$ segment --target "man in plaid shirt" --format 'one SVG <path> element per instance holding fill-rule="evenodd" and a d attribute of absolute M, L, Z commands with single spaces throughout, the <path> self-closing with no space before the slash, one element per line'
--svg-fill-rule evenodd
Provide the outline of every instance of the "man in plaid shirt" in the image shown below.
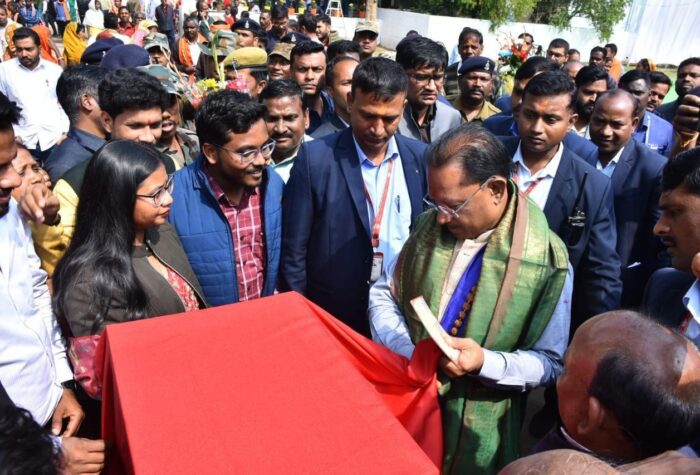
<path fill-rule="evenodd" d="M 177 230 L 194 271 L 203 288 L 207 300 L 212 306 L 253 299 L 272 294 L 276 286 L 281 237 L 281 200 L 283 185 L 282 179 L 269 167 L 275 144 L 269 137 L 264 118 L 265 108 L 246 94 L 230 91 L 221 91 L 208 95 L 196 117 L 196 128 L 202 152 L 195 162 L 175 174 L 174 201 L 169 220 Z"/>

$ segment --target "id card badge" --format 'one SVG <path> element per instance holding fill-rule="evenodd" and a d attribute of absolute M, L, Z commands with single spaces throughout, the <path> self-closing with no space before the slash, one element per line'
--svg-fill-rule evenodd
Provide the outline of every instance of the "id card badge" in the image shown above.
<path fill-rule="evenodd" d="M 381 277 L 383 269 L 383 253 L 379 252 L 375 252 L 373 255 L 371 271 L 370 277 L 370 281 L 373 283 L 377 281 Z"/>

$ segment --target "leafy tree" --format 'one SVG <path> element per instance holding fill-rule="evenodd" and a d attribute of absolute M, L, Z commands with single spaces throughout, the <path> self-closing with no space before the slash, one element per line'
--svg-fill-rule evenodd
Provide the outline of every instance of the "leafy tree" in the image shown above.
<path fill-rule="evenodd" d="M 602 39 L 607 40 L 612 34 L 613 27 L 624 18 L 626 9 L 633 0 L 384 0 L 381 5 L 388 8 L 396 8 L 446 16 L 464 16 L 491 21 L 491 29 L 493 30 L 509 21 L 526 21 L 549 24 L 561 29 L 568 28 L 573 17 L 577 16 L 587 18 L 592 24 Z"/>

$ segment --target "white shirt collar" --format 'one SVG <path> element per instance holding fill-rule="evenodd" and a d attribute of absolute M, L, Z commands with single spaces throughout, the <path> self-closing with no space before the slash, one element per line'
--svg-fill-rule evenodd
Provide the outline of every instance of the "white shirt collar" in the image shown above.
<path fill-rule="evenodd" d="M 393 156 L 399 156 L 398 146 L 394 135 L 389 139 L 387 151 L 386 151 L 384 160 Z M 358 143 L 353 134 L 353 140 L 360 163 L 361 164 L 366 161 L 372 163 L 371 161 L 364 152 Z"/>
<path fill-rule="evenodd" d="M 696 322 L 700 324 L 700 281 L 696 280 L 693 284 L 688 290 L 685 294 L 682 299 L 683 304 L 691 314 Z"/>
<path fill-rule="evenodd" d="M 596 168 L 599 170 L 605 170 L 607 169 L 616 167 L 617 163 L 618 163 L 623 152 L 625 147 L 622 147 L 608 163 L 604 168 L 601 163 L 599 159 L 596 163 Z"/>
<path fill-rule="evenodd" d="M 549 177 L 554 179 L 562 157 L 564 148 L 564 144 L 560 144 L 556 153 L 548 163 L 541 169 L 533 175 L 525 163 L 521 151 L 521 143 L 519 143 L 518 147 L 513 157 L 513 162 L 518 164 L 518 168 L 517 173 L 528 181 L 531 181 L 535 179 Z"/>

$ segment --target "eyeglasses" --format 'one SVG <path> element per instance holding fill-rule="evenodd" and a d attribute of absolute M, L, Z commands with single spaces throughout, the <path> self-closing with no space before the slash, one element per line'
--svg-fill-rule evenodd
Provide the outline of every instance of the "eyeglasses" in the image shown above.
<path fill-rule="evenodd" d="M 466 208 L 479 192 L 481 191 L 492 181 L 493 177 L 489 177 L 485 182 L 460 205 L 454 208 L 442 205 L 437 203 L 427 195 L 423 199 L 424 203 L 431 208 L 451 218 L 458 218 L 460 211 Z"/>
<path fill-rule="evenodd" d="M 259 148 L 250 150 L 240 153 L 234 151 L 226 147 L 212 144 L 215 147 L 226 151 L 230 154 L 239 157 L 241 165 L 246 165 L 254 161 L 258 153 L 266 160 L 270 158 L 275 148 L 276 143 L 273 139 L 264 144 Z"/>
<path fill-rule="evenodd" d="M 422 86 L 429 84 L 431 80 L 435 82 L 436 85 L 439 85 L 443 83 L 445 79 L 445 74 L 433 74 L 435 75 L 427 74 L 412 73 L 408 76 L 412 77 L 417 85 Z"/>
<path fill-rule="evenodd" d="M 174 187 L 173 175 L 169 175 L 164 186 L 160 188 L 152 194 L 137 194 L 136 197 L 146 198 L 150 198 L 152 202 L 156 207 L 160 207 L 164 202 L 166 194 L 171 195 Z"/>

